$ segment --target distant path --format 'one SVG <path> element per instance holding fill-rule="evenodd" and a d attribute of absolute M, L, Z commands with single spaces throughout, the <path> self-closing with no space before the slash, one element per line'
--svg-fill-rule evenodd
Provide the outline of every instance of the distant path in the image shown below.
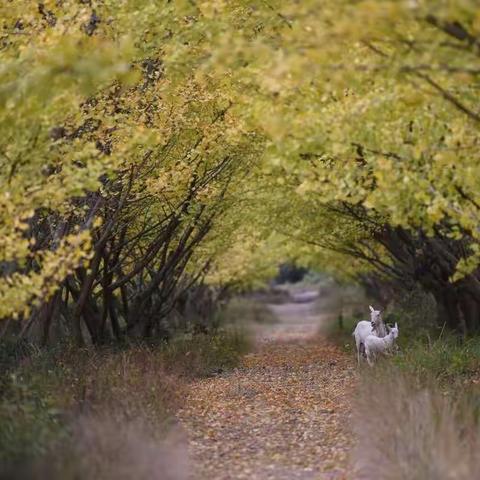
<path fill-rule="evenodd" d="M 317 335 L 323 317 L 312 313 L 313 292 L 306 292 L 293 303 L 270 306 L 279 319 L 279 323 L 258 327 L 257 337 L 258 351 L 245 357 L 241 367 L 228 374 L 195 382 L 192 386 L 186 408 L 178 414 L 189 435 L 194 475 L 197 480 L 246 480 L 347 479 L 346 469 L 350 438 L 348 431 L 349 395 L 353 380 L 354 369 L 352 359 L 336 347 Z"/>

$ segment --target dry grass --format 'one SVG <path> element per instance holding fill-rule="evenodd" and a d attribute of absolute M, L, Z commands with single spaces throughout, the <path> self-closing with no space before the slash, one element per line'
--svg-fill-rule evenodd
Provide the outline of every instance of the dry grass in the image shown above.
<path fill-rule="evenodd" d="M 474 408 L 475 396 L 461 396 L 454 399 L 444 391 L 433 381 L 429 384 L 421 383 L 415 377 L 399 373 L 398 369 L 389 368 L 374 375 L 364 375 L 356 404 L 353 409 L 357 446 L 353 456 L 353 460 L 358 479 L 379 480 L 468 480 L 480 477 L 480 458 L 478 454 L 480 443 L 480 431 Z"/>
<path fill-rule="evenodd" d="M 89 416 L 76 423 L 69 448 L 64 451 L 60 459 L 53 459 L 54 468 L 44 468 L 48 473 L 48 478 L 61 479 L 72 479 L 139 480 L 182 480 L 188 477 L 189 465 L 185 437 L 181 432 L 173 430 L 166 434 L 159 435 L 143 418 L 129 421 L 117 422 L 108 417 Z"/>
<path fill-rule="evenodd" d="M 81 480 L 85 479 L 114 480 L 182 480 L 188 478 L 189 466 L 185 435 L 177 430 L 172 430 L 166 435 L 160 435 L 143 418 L 120 422 L 108 416 L 88 415 L 80 417 L 72 426 L 71 436 L 66 444 L 58 447 L 44 458 L 12 469 L 4 474 L 1 478 L 30 480 L 48 478 L 52 480 Z"/>
<path fill-rule="evenodd" d="M 84 457 L 73 451 L 83 444 L 91 443 L 88 463 L 94 464 L 96 456 L 109 445 L 115 452 L 121 440 L 127 441 L 132 435 L 143 436 L 149 444 L 148 435 L 159 438 L 167 431 L 174 411 L 180 403 L 185 387 L 184 382 L 176 376 L 168 372 L 161 352 L 139 346 L 127 350 L 79 351 L 65 349 L 55 352 L 42 352 L 26 358 L 14 369 L 2 377 L 2 390 L 0 396 L 0 474 L 9 477 L 41 478 L 38 473 L 38 460 L 46 458 L 51 459 L 54 451 L 54 458 L 60 462 L 67 473 L 71 459 Z M 22 464 L 30 465 L 28 474 L 17 466 Z M 72 460 L 72 464 L 81 469 L 80 462 Z M 95 478 L 88 475 L 77 476 L 74 478 Z M 149 433 L 144 426 L 151 426 L 153 430 Z M 86 430 L 93 436 L 87 440 Z M 48 460 L 49 469 L 54 462 Z M 66 473 L 58 478 L 68 478 Z"/>
<path fill-rule="evenodd" d="M 478 379 L 480 352 L 480 342 L 478 336 L 465 341 L 436 327 L 432 318 L 432 299 L 421 292 L 413 292 L 387 310 L 385 320 L 392 323 L 397 321 L 400 326 L 399 350 L 395 356 L 383 359 L 372 369 L 366 366 L 359 372 L 359 386 L 353 412 L 353 417 L 356 445 L 352 458 L 356 475 L 352 478 L 370 480 L 466 480 L 480 477 L 480 429 L 479 425 L 480 399 Z M 342 330 L 336 325 L 330 333 L 329 337 L 353 353 L 354 347 L 351 332 L 359 319 L 352 315 L 345 317 Z"/>
<path fill-rule="evenodd" d="M 132 345 L 122 350 L 105 348 L 101 350 L 68 348 L 46 351 L 34 350 L 0 363 L 3 368 L 0 378 L 0 479 L 15 478 L 33 479 L 40 478 L 65 479 L 157 479 L 174 480 L 186 478 L 186 460 L 185 443 L 176 432 L 174 413 L 183 402 L 188 382 L 192 377 L 212 374 L 233 367 L 248 348 L 248 338 L 239 330 L 219 330 L 213 335 L 193 335 L 179 337 L 167 345 Z"/>

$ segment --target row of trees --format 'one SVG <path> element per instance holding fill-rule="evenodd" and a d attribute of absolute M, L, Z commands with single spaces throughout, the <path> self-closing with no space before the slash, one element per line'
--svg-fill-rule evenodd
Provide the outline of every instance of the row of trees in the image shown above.
<path fill-rule="evenodd" d="M 78 342 L 100 343 L 126 336 L 168 336 L 171 324 L 195 304 L 205 317 L 214 301 L 208 285 L 251 284 L 270 275 L 280 259 L 292 259 L 342 275 L 403 289 L 419 285 L 436 297 L 440 322 L 469 333 L 480 328 L 479 211 L 478 114 L 476 110 L 480 23 L 476 1 L 370 1 L 234 2 L 94 2 L 67 1 L 2 5 L 0 118 L 0 311 L 3 332 L 14 330 L 21 336 L 40 328 L 43 343 L 60 329 L 74 335 Z"/>
<path fill-rule="evenodd" d="M 334 271 L 374 284 L 381 293 L 381 284 L 402 290 L 419 286 L 436 297 L 439 323 L 467 333 L 480 329 L 479 252 L 480 163 L 478 158 L 479 120 L 477 104 L 480 24 L 477 1 L 344 1 L 320 2 L 312 0 L 288 5 L 270 1 L 265 7 L 238 2 L 235 7 L 218 7 L 217 15 L 204 21 L 214 23 L 220 36 L 204 44 L 207 49 L 213 44 L 221 53 L 209 62 L 222 72 L 226 65 L 235 72 L 242 87 L 235 98 L 249 124 L 266 134 L 264 180 L 273 179 L 277 193 L 264 193 L 261 202 L 269 207 L 257 216 L 259 223 L 291 240 L 286 250 L 313 265 L 327 266 Z M 241 29 L 235 28 L 242 17 Z M 278 246 L 278 237 L 271 244 Z"/>
<path fill-rule="evenodd" d="M 232 104 L 211 78 L 196 78 L 191 71 L 178 71 L 165 68 L 164 53 L 176 22 L 183 22 L 170 7 L 151 7 L 150 2 L 116 5 L 105 2 L 30 2 L 29 8 L 12 5 L 2 7 L 4 68 L 1 92 L 1 246 L 0 315 L 4 318 L 2 334 L 12 331 L 21 337 L 37 331 L 43 343 L 60 333 L 74 336 L 80 345 L 86 341 L 98 344 L 128 336 L 167 338 L 183 313 L 195 311 L 201 318 L 211 314 L 213 291 L 202 286 L 215 256 L 224 250 L 234 232 L 228 214 L 236 206 L 236 192 L 249 180 L 260 143 L 230 112 Z"/>
<path fill-rule="evenodd" d="M 275 64 L 279 85 L 274 87 L 277 99 L 272 102 L 279 118 L 287 118 L 289 130 L 274 132 L 281 139 L 272 143 L 270 159 L 278 176 L 283 176 L 289 188 L 304 198 L 300 205 L 295 204 L 296 211 L 310 213 L 286 217 L 279 224 L 283 225 L 293 217 L 287 234 L 322 249 L 319 260 L 373 285 L 380 295 L 385 284 L 400 291 L 417 287 L 433 294 L 437 302 L 439 323 L 467 333 L 480 329 L 479 211 L 480 162 L 478 157 L 479 127 L 477 88 L 479 73 L 479 22 L 477 2 L 335 2 L 323 7 L 320 15 L 314 15 L 315 2 L 306 2 L 301 10 L 280 10 L 290 25 L 284 28 L 287 42 Z M 302 74 L 295 82 L 298 65 L 302 65 Z M 280 68 L 290 61 L 293 68 Z M 325 248 L 331 252 L 330 258 L 325 258 Z"/>

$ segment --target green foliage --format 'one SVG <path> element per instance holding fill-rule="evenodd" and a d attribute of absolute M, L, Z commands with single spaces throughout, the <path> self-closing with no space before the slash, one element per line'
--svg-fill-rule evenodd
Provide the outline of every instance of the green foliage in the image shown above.
<path fill-rule="evenodd" d="M 61 416 L 60 402 L 58 396 L 63 387 L 61 380 L 62 372 L 55 368 L 46 355 L 37 353 L 24 358 L 24 365 L 7 371 L 1 378 L 0 419 L 1 428 L 0 441 L 1 463 L 15 462 L 25 458 L 37 457 L 46 453 L 53 442 L 66 433 Z"/>
<path fill-rule="evenodd" d="M 478 8 L 473 0 L 454 6 L 450 2 L 366 1 L 243 2 L 174 2 L 161 6 L 143 0 L 139 2 L 44 2 L 2 7 L 2 82 L 0 86 L 0 190 L 1 317 L 21 317 L 34 322 L 43 301 L 68 286 L 89 290 L 87 299 L 104 297 L 104 305 L 92 305 L 92 310 L 112 311 L 122 298 L 142 297 L 140 292 L 121 293 L 119 288 L 148 282 L 147 292 L 160 288 L 158 304 L 173 296 L 172 287 L 201 277 L 214 284 L 258 285 L 271 275 L 280 258 L 311 266 L 321 266 L 343 278 L 357 276 L 375 269 L 384 275 L 414 277 L 416 273 L 404 268 L 399 275 L 398 266 L 407 264 L 384 236 L 387 229 L 407 231 L 423 247 L 436 238 L 443 271 L 438 277 L 458 281 L 475 273 L 478 263 L 478 163 L 475 156 L 479 119 L 474 109 L 478 71 Z M 78 299 L 74 315 L 83 319 L 95 344 L 106 335 L 102 322 L 88 317 Z M 138 329 L 151 333 L 157 320 L 142 321 Z M 120 337 L 125 327 L 109 320 Z M 80 321 L 75 317 L 76 336 L 81 340 Z M 410 255 L 423 250 L 409 244 Z M 95 277 L 86 279 L 82 265 Z M 151 272 L 163 270 L 160 281 Z"/>
<path fill-rule="evenodd" d="M 87 260 L 90 246 L 90 237 L 83 224 L 65 233 L 62 222 L 54 221 L 55 214 L 67 215 L 72 211 L 71 198 L 99 187 L 99 175 L 108 172 L 117 164 L 118 158 L 115 154 L 110 158 L 100 155 L 90 139 L 81 137 L 80 130 L 68 139 L 63 124 L 80 122 L 79 105 L 88 95 L 113 82 L 125 80 L 130 71 L 129 64 L 133 52 L 131 43 L 124 38 L 115 42 L 110 38 L 85 35 L 81 28 L 83 22 L 88 20 L 89 9 L 67 1 L 55 8 L 50 1 L 40 7 L 35 1 L 0 6 L 2 22 L 2 76 L 0 86 L 0 188 L 1 192 L 0 201 L 0 259 L 7 266 L 0 282 L 0 317 L 17 315 L 28 310 L 32 300 L 51 295 L 61 280 L 79 264 Z M 32 229 L 32 222 L 48 212 L 52 215 L 51 227 L 56 237 L 50 249 L 38 244 L 38 233 Z M 23 267 L 34 264 L 35 271 L 22 271 L 14 266 Z"/>
<path fill-rule="evenodd" d="M 173 271 L 197 277 L 232 234 L 230 222 L 220 222 L 234 199 L 226 194 L 243 188 L 243 179 L 262 142 L 253 142 L 250 133 L 240 119 L 230 112 L 231 101 L 214 78 L 197 78 L 193 69 L 195 49 L 174 48 L 182 44 L 183 6 L 158 6 L 149 2 L 125 2 L 120 5 L 110 2 L 81 3 L 68 1 L 2 6 L 2 78 L 0 86 L 0 166 L 0 259 L 2 266 L 0 281 L 0 317 L 36 317 L 38 308 L 62 286 L 66 277 L 79 273 L 82 267 L 109 260 L 106 243 L 117 244 L 117 250 L 128 245 L 120 270 L 128 279 L 133 265 L 153 263 L 173 252 L 168 259 L 182 265 Z M 215 216 L 217 233 L 205 247 L 191 252 L 212 228 Z M 121 276 L 117 265 L 106 277 L 113 283 Z M 90 320 L 90 330 L 95 342 L 98 335 Z M 189 61 L 189 68 L 175 68 L 185 60 Z"/>
<path fill-rule="evenodd" d="M 398 340 L 399 352 L 392 360 L 393 364 L 401 369 L 423 379 L 434 379 L 445 385 L 461 383 L 465 381 L 477 380 L 480 373 L 480 338 L 474 337 L 465 339 L 448 331 L 445 325 L 439 327 L 435 320 L 435 303 L 431 295 L 426 294 L 420 290 L 414 290 L 408 294 L 403 295 L 400 300 L 388 309 L 384 317 L 386 322 L 392 324 L 398 322 L 400 329 L 400 334 Z"/>
<path fill-rule="evenodd" d="M 263 232 L 270 239 L 255 259 L 273 258 L 279 246 L 289 258 L 300 259 L 306 264 L 323 264 L 346 277 L 376 269 L 384 275 L 399 276 L 395 263 L 400 253 L 382 237 L 386 226 L 408 231 L 417 241 L 420 237 L 429 253 L 433 248 L 422 236 L 442 238 L 441 264 L 444 271 L 439 277 L 457 281 L 476 271 L 478 264 L 478 161 L 473 153 L 478 137 L 479 119 L 474 107 L 478 68 L 478 4 L 471 0 L 460 3 L 420 1 L 308 1 L 300 3 L 216 2 L 213 15 L 211 5 L 191 5 L 189 13 L 196 18 L 192 40 L 203 27 L 211 33 L 196 46 L 203 51 L 202 72 L 221 78 L 226 72 L 235 80 L 227 84 L 236 111 L 265 138 L 261 181 L 270 188 L 257 190 L 257 208 L 251 214 L 251 233 Z M 422 249 L 410 245 L 407 251 L 413 256 Z M 458 251 L 447 242 L 461 242 Z M 412 282 L 413 272 L 403 273 Z"/>
<path fill-rule="evenodd" d="M 403 340 L 404 346 L 392 362 L 402 370 L 415 374 L 423 378 L 433 378 L 451 385 L 473 380 L 478 381 L 480 373 L 480 341 L 477 337 L 464 341 L 460 338 L 450 335 L 428 342 L 412 338 Z"/>
<path fill-rule="evenodd" d="M 387 324 L 393 325 L 397 322 L 401 327 L 401 334 L 398 339 L 398 344 L 401 348 L 409 346 L 412 341 L 419 341 L 424 343 L 428 343 L 433 338 L 443 337 L 447 326 L 438 325 L 436 318 L 436 304 L 432 295 L 428 294 L 417 288 L 408 292 L 402 292 L 399 299 L 391 303 L 387 308 L 383 316 L 384 320 Z"/>

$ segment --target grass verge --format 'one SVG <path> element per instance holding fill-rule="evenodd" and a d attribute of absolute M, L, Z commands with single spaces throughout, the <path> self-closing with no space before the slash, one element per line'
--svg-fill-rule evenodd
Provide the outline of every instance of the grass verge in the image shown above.
<path fill-rule="evenodd" d="M 210 335 L 182 335 L 163 345 L 131 345 L 125 348 L 79 349 L 68 346 L 41 351 L 25 344 L 20 350 L 10 347 L 2 349 L 0 381 L 0 478 L 51 478 L 55 479 L 122 478 L 158 478 L 158 472 L 162 471 L 162 479 L 184 479 L 187 475 L 172 459 L 185 454 L 179 446 L 172 447 L 170 439 L 176 409 L 181 406 L 188 381 L 194 377 L 216 374 L 234 367 L 249 347 L 248 336 L 244 330 L 232 328 L 222 328 Z"/>
<path fill-rule="evenodd" d="M 480 443 L 480 338 L 476 337 L 465 340 L 437 327 L 431 317 L 432 311 L 431 299 L 415 294 L 385 313 L 385 322 L 390 323 L 398 322 L 400 327 L 399 350 L 394 356 L 382 359 L 372 369 L 365 365 L 359 371 L 359 386 L 353 402 L 353 426 L 357 444 L 351 457 L 356 479 L 405 480 L 465 480 L 480 477 L 480 458 L 478 454 Z M 337 321 L 331 327 L 330 338 L 349 351 L 354 359 L 355 346 L 351 334 L 359 318 L 344 318 L 342 328 Z"/>
<path fill-rule="evenodd" d="M 418 381 L 418 377 L 399 371 L 395 366 L 375 372 L 369 371 L 363 375 L 354 407 L 354 429 L 357 440 L 353 458 L 357 479 L 405 480 L 466 480 L 480 477 L 480 461 L 478 457 L 478 449 L 480 445 L 479 410 L 479 396 L 472 393 L 453 396 L 446 394 L 445 390 L 433 379 L 427 383 Z"/>

